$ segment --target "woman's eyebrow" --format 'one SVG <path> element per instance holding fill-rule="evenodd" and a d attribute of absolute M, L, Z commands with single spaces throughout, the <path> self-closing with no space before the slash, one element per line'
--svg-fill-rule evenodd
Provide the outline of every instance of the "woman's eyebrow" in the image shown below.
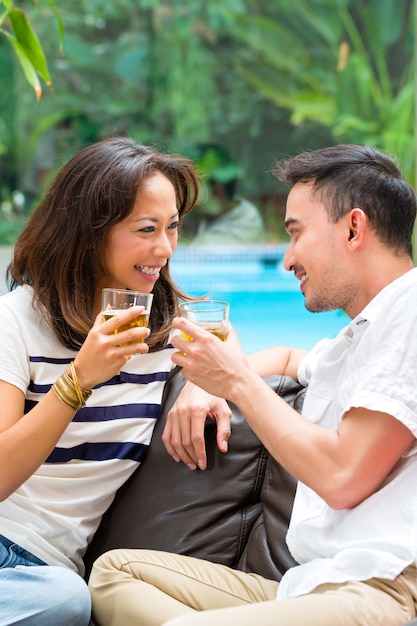
<path fill-rule="evenodd" d="M 155 223 L 159 221 L 159 218 L 148 216 L 139 216 L 133 219 L 134 222 L 137 222 L 146 220 L 150 221 L 155 222 Z M 179 217 L 179 212 L 177 211 L 168 219 L 170 220 L 175 219 Z"/>

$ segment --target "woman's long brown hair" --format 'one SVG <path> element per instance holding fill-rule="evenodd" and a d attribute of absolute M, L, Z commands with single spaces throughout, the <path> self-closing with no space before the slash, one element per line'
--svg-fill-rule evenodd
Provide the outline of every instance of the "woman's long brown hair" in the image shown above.
<path fill-rule="evenodd" d="M 15 244 L 13 257 L 7 271 L 8 287 L 12 289 L 19 285 L 28 284 L 34 289 L 34 303 L 38 301 L 46 308 L 48 322 L 61 343 L 71 349 L 79 349 L 93 324 L 98 299 L 97 286 L 107 270 L 103 265 L 104 253 L 110 229 L 129 215 L 133 208 L 137 193 L 145 180 L 157 171 L 163 173 L 171 182 L 175 189 L 180 220 L 193 209 L 198 199 L 199 181 L 191 161 L 181 156 L 165 154 L 154 148 L 138 144 L 128 137 L 117 137 L 102 140 L 83 149 L 70 160 L 58 173 Z M 178 312 L 178 300 L 188 298 L 172 282 L 168 262 L 163 268 L 153 290 L 154 296 L 150 319 L 152 334 L 148 342 L 153 351 L 166 345 L 172 319 Z"/>

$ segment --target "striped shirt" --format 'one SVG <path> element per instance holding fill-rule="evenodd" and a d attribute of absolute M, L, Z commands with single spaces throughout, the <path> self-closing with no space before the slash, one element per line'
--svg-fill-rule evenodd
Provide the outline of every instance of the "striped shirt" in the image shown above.
<path fill-rule="evenodd" d="M 35 473 L 6 500 L 0 503 L 0 533 L 17 543 L 50 565 L 64 565 L 83 574 L 82 557 L 105 511 L 113 500 L 116 491 L 136 469 L 145 456 L 159 412 L 164 385 L 172 368 L 171 355 L 174 350 L 170 347 L 154 353 L 132 357 L 117 376 L 95 387 L 85 407 L 78 411 L 50 455 Z M 0 297 L 0 326 L 2 330 L 2 345 L 0 353 L 0 379 L 16 386 L 25 393 L 25 412 L 29 411 L 48 391 L 54 382 L 77 354 L 61 345 L 49 327 L 32 305 L 32 288 L 25 286 Z"/>

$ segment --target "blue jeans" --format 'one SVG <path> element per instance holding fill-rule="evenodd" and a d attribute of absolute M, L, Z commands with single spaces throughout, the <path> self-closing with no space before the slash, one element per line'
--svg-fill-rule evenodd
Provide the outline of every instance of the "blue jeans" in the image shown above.
<path fill-rule="evenodd" d="M 6 538 L 0 535 L 0 626 L 87 626 L 90 620 L 91 610 L 91 603 L 88 588 L 84 580 L 76 573 L 64 567 L 49 566 L 32 554 Z"/>

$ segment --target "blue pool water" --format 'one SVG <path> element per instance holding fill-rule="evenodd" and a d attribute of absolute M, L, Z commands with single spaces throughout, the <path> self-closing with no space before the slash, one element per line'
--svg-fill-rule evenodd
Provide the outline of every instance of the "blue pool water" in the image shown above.
<path fill-rule="evenodd" d="M 333 337 L 350 319 L 341 311 L 312 314 L 306 310 L 298 282 L 293 275 L 285 271 L 282 265 L 285 246 L 265 245 L 264 246 L 219 248 L 185 246 L 178 248 L 170 262 L 172 276 L 185 292 L 194 295 L 208 294 L 214 298 L 228 300 L 231 305 L 231 322 L 236 329 L 245 352 L 250 352 L 275 345 L 285 345 L 310 348 L 322 337 Z M 11 248 L 0 248 L 0 294 L 5 292 L 4 272 L 11 255 Z"/>
<path fill-rule="evenodd" d="M 348 323 L 349 319 L 342 311 L 315 313 L 308 312 L 304 304 L 304 298 L 299 289 L 299 283 L 294 276 L 283 268 L 282 261 L 286 246 L 273 246 L 258 246 L 249 248 L 211 249 L 179 248 L 171 260 L 171 272 L 174 279 L 185 292 L 194 295 L 207 294 L 211 297 L 229 301 L 231 306 L 230 312 L 231 322 L 238 332 L 243 349 L 246 353 L 276 345 L 285 345 L 310 349 L 322 337 L 334 337 L 342 327 Z"/>

